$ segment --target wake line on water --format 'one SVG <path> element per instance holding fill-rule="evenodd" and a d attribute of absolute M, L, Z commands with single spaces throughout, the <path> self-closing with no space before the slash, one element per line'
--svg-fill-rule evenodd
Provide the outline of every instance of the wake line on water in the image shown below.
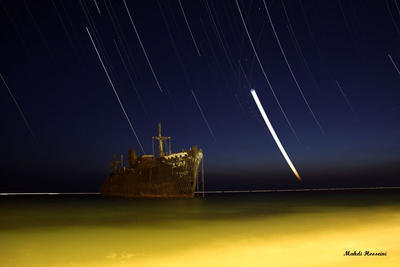
<path fill-rule="evenodd" d="M 317 188 L 295 189 L 276 189 L 254 190 L 220 190 L 198 191 L 194 194 L 200 194 L 204 193 L 207 194 L 240 193 L 262 193 L 285 192 L 298 192 L 321 191 L 341 191 L 364 190 L 383 190 L 400 189 L 400 186 L 395 187 L 363 187 L 341 188 Z M 13 196 L 36 195 L 100 195 L 100 192 L 69 192 L 65 193 L 59 192 L 38 192 L 36 193 L 27 192 L 23 193 L 0 193 L 0 196 Z"/>
<path fill-rule="evenodd" d="M 295 189 L 277 189 L 255 190 L 224 190 L 208 191 L 204 191 L 205 194 L 210 194 L 229 193 L 263 193 L 284 192 L 298 192 L 319 191 L 341 191 L 362 190 L 385 190 L 396 189 L 400 189 L 400 185 L 399 187 L 365 187 L 343 188 L 317 188 Z M 194 192 L 197 193 L 204 193 L 202 192 Z"/>
<path fill-rule="evenodd" d="M 22 195 L 20 196 L 29 195 L 98 195 L 101 193 L 97 192 L 65 192 L 67 193 L 61 192 L 23 192 L 21 193 L 0 193 L 0 196 L 15 196 Z"/>

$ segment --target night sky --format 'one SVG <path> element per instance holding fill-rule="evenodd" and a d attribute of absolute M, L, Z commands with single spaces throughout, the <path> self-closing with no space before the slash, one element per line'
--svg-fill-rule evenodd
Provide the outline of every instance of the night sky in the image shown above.
<path fill-rule="evenodd" d="M 337 0 L 329 1 L 285 0 L 265 1 L 281 45 L 299 87 L 295 83 L 273 31 L 264 2 L 259 0 L 237 1 L 261 64 L 257 60 L 244 26 L 235 0 L 166 1 L 80 0 L 20 1 L 0 1 L 0 72 L 4 80 L 0 80 L 0 192 L 97 191 L 107 176 L 113 154 L 127 153 L 130 148 L 142 154 L 138 139 L 147 155 L 152 153 L 151 136 L 157 135 L 157 122 L 162 122 L 164 135 L 172 136 L 172 148 L 174 152 L 197 144 L 205 153 L 206 189 L 251 189 L 374 186 L 399 186 L 400 164 L 400 71 L 400 4 L 394 0 Z M 304 181 L 299 182 L 289 168 L 266 126 L 250 93 L 251 88 L 255 89 L 282 143 Z M 124 114 L 88 33 L 90 34 L 136 134 L 136 138 Z M 280 104 L 280 108 L 263 73 L 262 66 Z M 129 16 L 130 14 L 140 38 L 141 44 Z M 147 52 L 148 62 L 140 43 Z M 282 111 L 292 125 L 291 129 Z"/>

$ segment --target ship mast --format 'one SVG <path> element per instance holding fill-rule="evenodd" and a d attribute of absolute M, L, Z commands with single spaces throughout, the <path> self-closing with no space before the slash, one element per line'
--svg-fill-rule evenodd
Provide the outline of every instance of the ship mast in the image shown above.
<path fill-rule="evenodd" d="M 159 153 L 158 157 L 160 157 L 164 156 L 163 147 L 163 141 L 165 140 L 169 140 L 170 143 L 171 137 L 162 136 L 161 133 L 161 122 L 159 122 L 158 125 L 158 136 L 154 137 L 151 138 L 157 140 L 158 140 L 159 149 Z M 170 146 L 169 145 L 169 155 L 171 152 Z"/>

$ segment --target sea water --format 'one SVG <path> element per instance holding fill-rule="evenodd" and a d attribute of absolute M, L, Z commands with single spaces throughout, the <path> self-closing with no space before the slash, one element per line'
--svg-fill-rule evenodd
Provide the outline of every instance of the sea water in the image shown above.
<path fill-rule="evenodd" d="M 369 190 L 364 191 L 260 193 L 246 194 L 208 194 L 205 198 L 183 199 L 139 199 L 105 198 L 99 195 L 9 196 L 0 196 L 0 266 L 173 266 L 338 266 L 400 266 L 400 190 Z M 385 256 L 346 256 L 346 251 L 357 252 L 386 252 Z"/>

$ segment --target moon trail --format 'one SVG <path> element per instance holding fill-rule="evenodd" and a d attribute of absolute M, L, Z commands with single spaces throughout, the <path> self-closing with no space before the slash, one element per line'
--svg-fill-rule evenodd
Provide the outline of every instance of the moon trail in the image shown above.
<path fill-rule="evenodd" d="M 241 10 L 239 5 L 238 0 L 235 0 L 241 19 L 246 32 L 252 48 L 255 55 L 258 63 L 260 67 L 270 89 L 274 97 L 274 98 L 278 105 L 289 127 L 299 143 L 300 143 L 300 141 L 298 137 L 296 132 L 293 127 L 281 105 L 271 84 L 269 79 L 259 58 L 258 54 L 251 38 Z"/>
<path fill-rule="evenodd" d="M 255 90 L 251 88 L 251 93 L 255 102 L 272 136 L 277 145 L 288 164 L 291 169 L 299 181 L 301 181 L 301 178 L 298 173 L 290 159 L 282 145 L 266 114 L 260 101 Z"/>

